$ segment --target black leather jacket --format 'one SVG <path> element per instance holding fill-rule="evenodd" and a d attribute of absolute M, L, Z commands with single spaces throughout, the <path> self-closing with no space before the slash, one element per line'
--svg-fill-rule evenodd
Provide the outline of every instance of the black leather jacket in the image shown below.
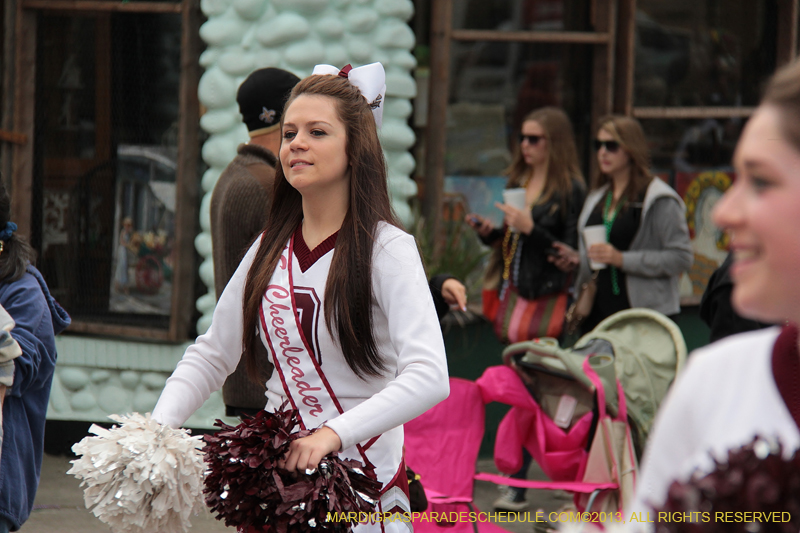
<path fill-rule="evenodd" d="M 520 296 L 527 299 L 534 299 L 541 296 L 558 292 L 566 289 L 570 280 L 570 274 L 561 271 L 553 263 L 549 262 L 547 257 L 554 241 L 562 242 L 577 250 L 578 243 L 577 228 L 578 219 L 585 197 L 585 188 L 580 182 L 573 180 L 573 190 L 563 209 L 561 195 L 554 194 L 548 201 L 534 205 L 531 210 L 534 226 L 530 234 L 520 234 L 514 262 L 519 261 L 519 268 L 515 269 L 512 262 L 512 280 Z M 495 254 L 501 254 L 502 242 L 506 230 L 505 226 L 494 230 L 482 241 L 486 244 L 495 246 Z"/>
<path fill-rule="evenodd" d="M 446 273 L 442 274 L 439 274 L 429 279 L 429 286 L 439 320 L 442 320 L 449 310 L 449 305 L 445 300 L 442 294 L 442 288 L 445 281 L 454 277 L 455 276 Z"/>

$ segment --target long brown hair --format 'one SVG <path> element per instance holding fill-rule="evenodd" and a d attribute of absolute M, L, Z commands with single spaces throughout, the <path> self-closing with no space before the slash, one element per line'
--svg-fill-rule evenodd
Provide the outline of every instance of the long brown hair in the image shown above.
<path fill-rule="evenodd" d="M 283 116 L 296 98 L 302 95 L 324 96 L 330 98 L 346 131 L 346 154 L 349 160 L 350 182 L 349 207 L 338 234 L 331 266 L 326 283 L 324 312 L 326 325 L 332 337 L 337 340 L 351 370 L 360 377 L 378 375 L 386 364 L 378 352 L 373 330 L 372 303 L 372 254 L 377 224 L 381 221 L 400 227 L 392 210 L 388 192 L 386 164 L 377 134 L 377 128 L 368 102 L 348 80 L 340 76 L 314 75 L 299 82 L 294 88 L 285 106 Z M 283 248 L 303 219 L 301 194 L 286 181 L 282 167 L 277 165 L 272 205 L 263 237 L 247 277 L 243 301 L 244 319 L 242 337 L 246 368 L 251 378 L 258 379 L 258 367 L 254 347 L 259 340 L 254 334 L 258 325 L 261 303 Z"/>
<path fill-rule="evenodd" d="M 796 150 L 800 151 L 800 59 L 778 70 L 768 83 L 761 104 L 774 106 L 780 109 L 779 122 L 781 132 L 788 142 L 793 145 Z"/>
<path fill-rule="evenodd" d="M 625 152 L 629 155 L 631 164 L 630 179 L 624 194 L 629 201 L 635 201 L 642 192 L 646 190 L 652 179 L 650 171 L 650 159 L 647 141 L 640 123 L 633 117 L 612 115 L 602 118 L 599 123 L 598 131 L 603 130 L 609 133 Z M 601 187 L 612 180 L 610 176 L 599 170 L 592 183 L 593 190 Z"/>
<path fill-rule="evenodd" d="M 573 131 L 569 118 L 563 110 L 555 107 L 545 107 L 534 111 L 525 116 L 523 123 L 529 121 L 536 121 L 544 130 L 548 145 L 548 169 L 547 178 L 539 201 L 546 201 L 555 194 L 559 195 L 564 203 L 569 196 L 573 187 L 573 179 L 583 184 L 583 176 L 579 166 Z M 525 161 L 518 143 L 516 147 L 511 165 L 507 168 L 506 173 L 509 177 L 507 188 L 522 187 L 526 175 L 532 171 Z"/>

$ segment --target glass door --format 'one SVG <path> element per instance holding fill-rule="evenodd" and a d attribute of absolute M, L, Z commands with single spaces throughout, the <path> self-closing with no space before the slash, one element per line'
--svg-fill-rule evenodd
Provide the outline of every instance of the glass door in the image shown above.
<path fill-rule="evenodd" d="M 33 241 L 40 254 L 39 265 L 55 296 L 75 319 L 168 328 L 172 305 L 175 238 L 181 19 L 179 13 L 38 13 L 36 134 L 33 209 Z"/>

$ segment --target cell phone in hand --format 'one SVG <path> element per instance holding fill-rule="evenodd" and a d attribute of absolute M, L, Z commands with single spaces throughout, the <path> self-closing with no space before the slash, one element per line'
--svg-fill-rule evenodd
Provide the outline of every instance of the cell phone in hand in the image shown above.
<path fill-rule="evenodd" d="M 469 217 L 469 222 L 474 225 L 477 226 L 481 225 L 482 224 L 482 220 L 477 216 L 473 215 L 474 216 Z"/>

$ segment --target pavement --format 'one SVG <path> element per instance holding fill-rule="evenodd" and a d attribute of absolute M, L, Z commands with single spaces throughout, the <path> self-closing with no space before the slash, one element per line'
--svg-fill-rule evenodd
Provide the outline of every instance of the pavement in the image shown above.
<path fill-rule="evenodd" d="M 110 529 L 101 522 L 84 506 L 82 490 L 79 486 L 79 481 L 74 476 L 66 474 L 71 466 L 70 462 L 71 458 L 63 455 L 48 455 L 44 457 L 40 483 L 32 515 L 20 530 L 25 533 L 111 533 Z M 571 496 L 559 491 L 529 490 L 527 498 L 531 505 L 528 510 L 533 518 L 536 509 L 543 509 L 547 514 L 571 502 Z M 216 520 L 210 512 L 193 517 L 190 533 L 207 533 L 234 532 L 234 528 L 226 528 L 223 523 Z M 499 495 L 497 488 L 488 482 L 476 481 L 474 497 L 476 507 L 484 512 L 492 511 L 492 503 Z M 513 533 L 532 533 L 534 523 L 507 522 L 495 524 Z M 483 472 L 496 472 L 492 459 L 483 459 L 478 461 L 477 470 Z M 530 479 L 546 479 L 534 461 L 529 474 Z"/>

